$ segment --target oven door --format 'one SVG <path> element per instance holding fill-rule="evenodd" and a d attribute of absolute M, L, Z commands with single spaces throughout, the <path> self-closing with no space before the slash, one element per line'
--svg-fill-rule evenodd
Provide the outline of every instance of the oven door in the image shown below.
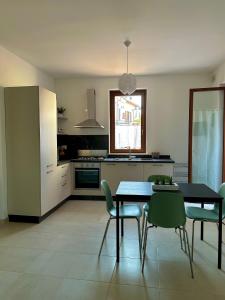
<path fill-rule="evenodd" d="M 99 189 L 100 187 L 100 169 L 98 168 L 75 168 L 75 189 Z"/>

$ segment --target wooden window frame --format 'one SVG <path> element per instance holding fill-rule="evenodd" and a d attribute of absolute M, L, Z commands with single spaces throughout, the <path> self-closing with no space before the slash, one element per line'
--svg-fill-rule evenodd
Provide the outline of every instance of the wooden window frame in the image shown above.
<path fill-rule="evenodd" d="M 110 93 L 110 153 L 114 154 L 115 153 L 129 153 L 129 149 L 115 149 L 115 97 L 118 96 L 125 96 L 118 90 L 111 90 Z M 141 122 L 141 149 L 131 149 L 132 154 L 133 153 L 146 153 L 146 108 L 147 90 L 145 89 L 141 89 L 137 90 L 129 96 L 137 95 L 141 95 L 142 99 Z"/>
<path fill-rule="evenodd" d="M 190 89 L 189 98 L 189 128 L 188 147 L 188 182 L 191 183 L 192 181 L 192 140 L 193 120 L 193 106 L 194 94 L 195 92 L 214 91 L 223 91 L 223 100 L 224 104 L 223 119 L 223 144 L 222 173 L 222 180 L 224 183 L 225 179 L 225 87 L 210 87 L 208 88 L 198 88 Z"/>

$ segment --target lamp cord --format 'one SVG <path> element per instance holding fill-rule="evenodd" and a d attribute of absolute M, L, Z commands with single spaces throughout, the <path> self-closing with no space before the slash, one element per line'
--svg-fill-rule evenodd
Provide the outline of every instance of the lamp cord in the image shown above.
<path fill-rule="evenodd" d="M 128 73 L 128 45 L 127 47 L 127 75 Z"/>

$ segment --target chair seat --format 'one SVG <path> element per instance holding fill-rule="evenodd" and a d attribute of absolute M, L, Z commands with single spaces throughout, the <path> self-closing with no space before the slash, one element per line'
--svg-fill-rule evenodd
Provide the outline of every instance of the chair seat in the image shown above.
<path fill-rule="evenodd" d="M 120 206 L 119 211 L 119 217 L 122 218 L 140 218 L 142 215 L 142 211 L 140 206 L 135 204 L 133 205 L 127 205 L 129 204 Z M 112 208 L 110 211 L 110 215 L 114 217 L 116 217 L 116 208 Z"/>
<path fill-rule="evenodd" d="M 216 211 L 214 210 L 210 210 L 198 207 L 186 207 L 186 216 L 191 219 L 202 221 L 218 222 L 218 215 Z"/>

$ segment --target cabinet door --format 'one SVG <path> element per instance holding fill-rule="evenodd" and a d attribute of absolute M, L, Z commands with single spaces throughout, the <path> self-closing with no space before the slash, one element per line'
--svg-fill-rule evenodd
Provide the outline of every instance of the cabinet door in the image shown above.
<path fill-rule="evenodd" d="M 134 163 L 130 162 L 132 163 L 103 163 L 101 169 L 101 179 L 106 179 L 109 184 L 113 195 L 115 193 L 120 181 L 142 181 L 143 179 L 143 166 L 142 164 Z"/>
<path fill-rule="evenodd" d="M 118 164 L 114 163 L 103 163 L 105 164 L 101 164 L 101 177 L 102 181 L 103 179 L 107 181 L 110 186 L 112 194 L 114 194 L 119 183 L 119 168 Z"/>
<path fill-rule="evenodd" d="M 57 175 L 55 166 L 50 168 L 46 168 L 44 179 L 43 190 L 43 195 L 41 203 L 42 203 L 41 208 L 41 214 L 43 215 L 57 205 L 57 191 L 56 187 Z"/>
<path fill-rule="evenodd" d="M 41 175 L 41 188 L 42 192 L 41 203 L 41 213 L 42 215 L 51 209 L 56 205 L 57 201 L 57 188 L 56 190 L 57 174 L 56 170 L 57 162 L 57 139 L 56 104 L 56 95 L 48 90 L 39 87 L 39 112 L 40 134 L 40 153 Z"/>
<path fill-rule="evenodd" d="M 145 163 L 144 165 L 143 163 L 144 173 L 144 181 L 146 181 L 150 175 L 164 175 L 173 176 L 173 164 L 169 163 L 170 164 L 162 163 L 163 164 L 159 163 L 155 164 L 151 163 Z"/>
<path fill-rule="evenodd" d="M 70 164 L 66 164 L 56 167 L 59 169 L 58 176 L 57 184 L 58 196 L 58 203 L 59 203 L 71 195 L 71 188 L 72 184 L 71 179 L 71 169 Z"/>
<path fill-rule="evenodd" d="M 130 162 L 132 163 L 122 163 L 121 167 L 120 168 L 121 176 L 121 180 L 136 181 L 142 181 L 143 175 L 143 168 L 142 164 L 138 163 Z"/>
<path fill-rule="evenodd" d="M 39 107 L 40 129 L 40 133 L 41 155 L 41 159 L 42 165 L 44 169 L 48 166 L 48 167 L 52 165 L 55 166 L 57 165 L 57 126 L 56 103 L 56 95 L 49 91 L 39 87 Z"/>

